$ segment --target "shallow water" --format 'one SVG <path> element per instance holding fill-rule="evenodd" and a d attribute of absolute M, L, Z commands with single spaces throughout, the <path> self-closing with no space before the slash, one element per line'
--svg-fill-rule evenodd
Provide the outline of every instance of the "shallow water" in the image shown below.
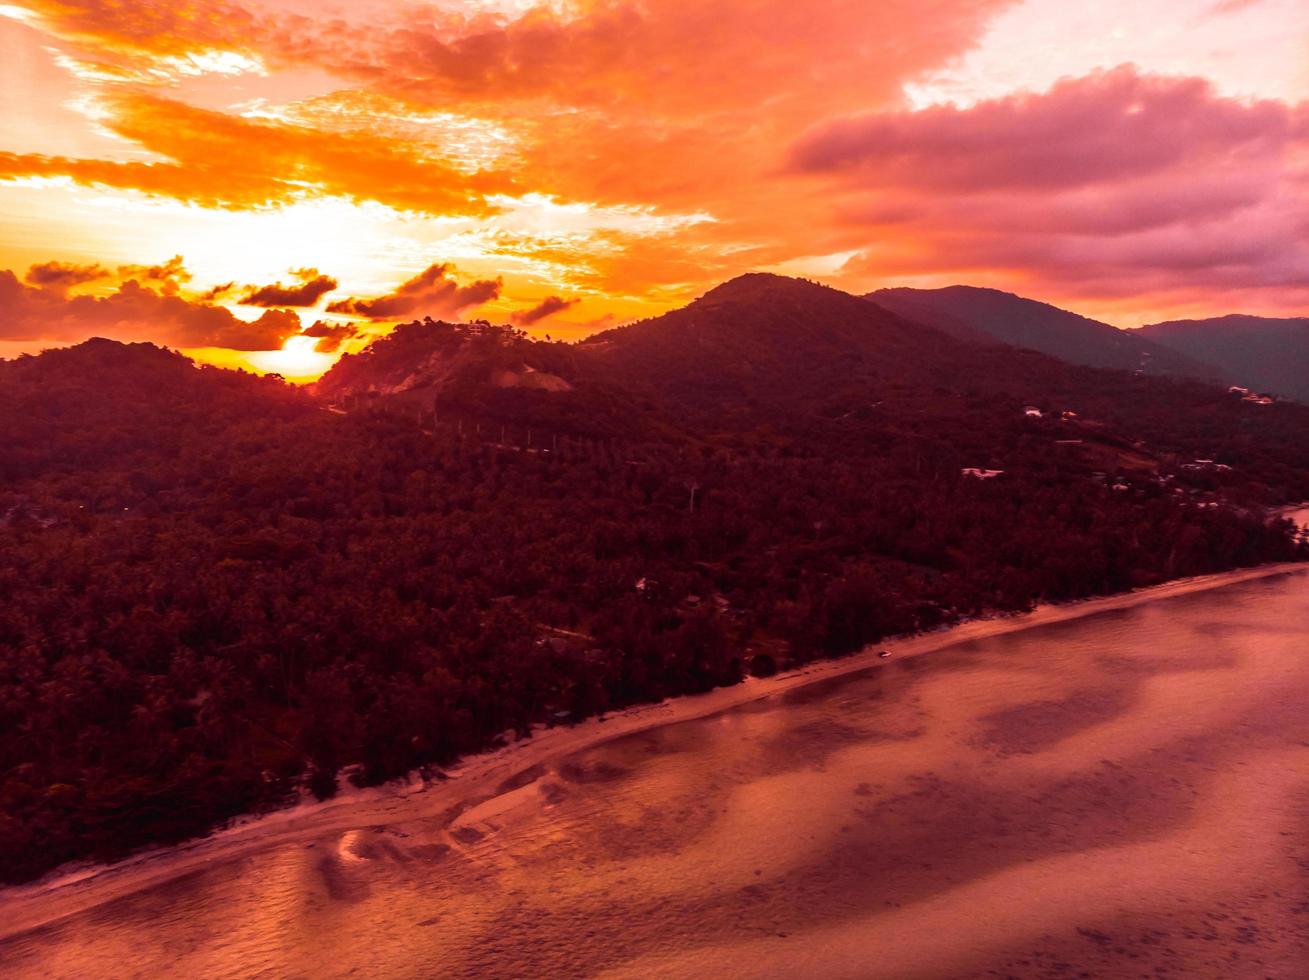
<path fill-rule="evenodd" d="M 845 977 L 1096 976 L 1309 977 L 1309 574 L 1292 573 L 976 641 L 799 689 L 711 717 L 633 735 L 539 766 L 456 819 L 395 822 L 255 852 L 0 943 L 0 975 L 8 977 L 466 977 L 679 976 Z"/>

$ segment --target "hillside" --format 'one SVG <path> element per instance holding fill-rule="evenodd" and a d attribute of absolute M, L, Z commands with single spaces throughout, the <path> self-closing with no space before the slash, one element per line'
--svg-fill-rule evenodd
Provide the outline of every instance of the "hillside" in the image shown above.
<path fill-rule="evenodd" d="M 497 427 L 504 425 L 525 431 L 528 426 L 554 433 L 598 437 L 651 435 L 664 428 L 657 416 L 633 402 L 626 392 L 588 370 L 572 344 L 531 340 L 523 331 L 484 322 L 454 323 L 427 319 L 402 325 L 356 354 L 346 354 L 311 388 L 318 397 L 351 409 L 371 405 L 404 406 L 423 415 Z"/>
<path fill-rule="evenodd" d="M 1146 447 L 1153 458 L 1217 458 L 1239 466 L 1245 478 L 1278 484 L 1277 494 L 1297 494 L 1283 479 L 1309 457 L 1309 416 L 1288 406 L 1259 407 L 1241 403 L 1222 387 L 1185 378 L 1085 367 L 1030 350 L 996 343 L 980 344 L 908 319 L 830 287 L 777 275 L 751 274 L 723 284 L 681 310 L 594 336 L 578 346 L 577 370 L 618 381 L 697 433 L 750 433 L 764 429 L 796 451 L 836 452 L 860 442 L 898 452 L 910 447 L 940 455 L 953 445 L 963 457 L 999 458 L 1006 433 L 1087 458 L 1089 470 L 1105 469 L 1115 454 L 1093 446 Z M 1030 405 L 1044 413 L 1040 423 L 1024 414 Z"/>
<path fill-rule="evenodd" d="M 635 385 L 646 385 L 683 404 L 700 408 L 739 407 L 762 403 L 824 399 L 844 388 L 859 388 L 871 395 L 884 386 L 932 385 L 945 380 L 963 381 L 964 354 L 956 340 L 831 288 L 803 280 L 759 273 L 744 275 L 715 288 L 686 307 L 655 318 L 597 334 L 583 341 L 577 349 L 590 357 L 593 369 Z"/>
<path fill-rule="evenodd" d="M 107 858 L 205 832 L 238 814 L 336 792 L 340 778 L 370 785 L 595 712 L 710 688 L 966 618 L 1309 554 L 1266 507 L 1309 497 L 1309 406 L 1252 406 L 1211 385 L 1068 365 L 1035 352 L 965 343 L 833 290 L 779 277 L 749 277 L 722 286 L 687 308 L 574 346 L 530 344 L 515 334 L 422 322 L 376 343 L 327 378 L 318 401 L 280 381 L 196 366 L 170 351 L 104 341 L 0 365 L 0 431 L 22 451 L 6 455 L 0 522 L 0 880 L 26 880 L 72 858 Z M 506 416 L 550 438 L 549 447 L 485 432 Z"/>
<path fill-rule="evenodd" d="M 526 370 L 525 361 L 539 359 L 545 351 L 567 359 L 565 346 L 534 343 L 518 330 L 482 322 L 463 324 L 428 319 L 401 325 L 357 354 L 345 354 L 314 387 L 318 394 L 333 398 L 359 394 L 393 395 L 411 392 L 435 394 L 467 384 L 491 384 L 498 371 Z M 555 387 L 559 390 L 569 389 L 565 381 Z M 553 378 L 549 372 L 541 372 L 543 377 Z"/>
<path fill-rule="evenodd" d="M 1044 303 L 996 290 L 961 285 L 929 290 L 905 288 L 881 289 L 865 297 L 879 306 L 965 340 L 998 342 L 1039 351 L 1075 364 L 1161 375 L 1185 376 L 1216 380 L 1219 372 L 1202 360 L 1156 344 L 1146 338 Z"/>
<path fill-rule="evenodd" d="M 51 471 L 75 472 L 84 467 L 131 460 L 145 453 L 168 454 L 179 450 L 184 437 L 206 433 L 220 439 L 257 410 L 272 420 L 285 420 L 316 411 L 304 393 L 276 379 L 198 365 L 176 352 L 147 343 L 125 344 L 96 337 L 78 345 L 0 363 L 0 479 L 30 478 Z"/>
<path fill-rule="evenodd" d="M 959 378 L 966 356 L 953 338 L 925 329 L 837 290 L 805 281 L 753 273 L 723 284 L 681 310 L 592 336 L 575 345 L 534 341 L 509 327 L 427 321 L 403 325 L 357 354 L 347 355 L 314 386 L 315 394 L 339 402 L 412 402 L 499 417 L 557 414 L 562 406 L 575 406 L 594 421 L 613 416 L 606 424 L 612 434 L 636 435 L 643 414 L 717 412 L 724 428 L 753 405 L 828 397 L 845 388 L 871 392 L 881 386 L 930 385 Z"/>
<path fill-rule="evenodd" d="M 1309 318 L 1270 318 L 1242 315 L 1230 315 L 1213 319 L 1169 321 L 1146 326 L 1135 332 L 1150 342 L 1173 349 L 1186 356 L 1216 365 L 1231 382 L 1261 392 L 1272 393 L 1309 402 Z"/>
<path fill-rule="evenodd" d="M 1089 471 L 1112 469 L 1124 446 L 1158 467 L 1170 459 L 1212 458 L 1237 467 L 1237 479 L 1257 481 L 1277 499 L 1298 495 L 1300 461 L 1309 453 L 1309 424 L 1292 406 L 1254 407 L 1228 395 L 1226 388 L 1183 378 L 1080 366 L 1025 348 L 961 337 L 905 318 L 857 297 L 813 282 L 768 274 L 748 274 L 722 284 L 682 309 L 592 336 L 577 345 L 537 342 L 506 326 L 425 322 L 409 324 L 340 362 L 315 388 L 337 403 L 439 406 L 444 418 L 520 439 L 529 433 L 659 441 L 674 445 L 707 440 L 732 446 L 771 444 L 818 456 L 862 445 L 884 451 L 930 454 L 966 465 L 1004 456 L 1004 439 L 1020 438 L 1084 461 Z M 1100 324 L 1129 347 L 1136 338 Z M 1041 423 L 1024 414 L 1029 406 L 1042 411 Z"/>

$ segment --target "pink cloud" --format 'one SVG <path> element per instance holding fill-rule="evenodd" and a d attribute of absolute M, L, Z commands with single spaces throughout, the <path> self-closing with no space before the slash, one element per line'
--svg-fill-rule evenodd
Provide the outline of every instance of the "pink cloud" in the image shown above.
<path fill-rule="evenodd" d="M 1137 296 L 1144 307 L 1156 295 L 1189 292 L 1288 302 L 1309 298 L 1309 199 L 1305 191 L 1309 141 L 1309 105 L 1220 98 L 1204 80 L 1150 76 L 1123 67 L 1061 82 L 1045 93 L 1010 96 L 967 108 L 939 107 L 838 119 L 813 128 L 792 148 L 791 169 L 823 183 L 835 218 L 846 227 L 841 246 L 857 253 L 843 271 L 854 280 L 885 282 L 950 272 L 953 278 L 1067 298 Z"/>
<path fill-rule="evenodd" d="M 304 330 L 301 335 L 316 338 L 315 350 L 322 353 L 335 353 L 345 341 L 352 339 L 358 335 L 359 331 L 354 325 L 346 323 L 336 323 L 320 320 Z"/>
<path fill-rule="evenodd" d="M 176 255 L 165 262 L 154 264 L 136 264 L 119 266 L 117 271 L 120 278 L 124 280 L 131 279 L 149 283 L 159 283 L 163 292 L 167 295 L 176 295 L 184 284 L 191 280 L 192 275 L 185 265 L 182 256 Z"/>
<path fill-rule="evenodd" d="M 884 113 L 834 120 L 809 131 L 792 149 L 792 168 L 805 173 L 837 173 L 862 182 L 946 191 L 973 191 L 999 188 L 1062 189 L 1143 176 L 1178 168 L 1222 167 L 1228 169 L 1265 165 L 1309 132 L 1309 111 L 1272 100 L 1251 103 L 1216 96 L 1204 79 L 1148 76 L 1126 66 L 1080 78 L 1063 80 L 1046 93 L 1014 95 L 964 108 L 939 106 L 917 111 Z"/>
<path fill-rule="evenodd" d="M 320 274 L 317 269 L 303 269 L 296 272 L 297 277 L 301 280 L 298 284 L 287 286 L 279 282 L 259 287 L 252 287 L 240 300 L 241 304 L 265 307 L 312 307 L 321 297 L 337 288 L 339 281 L 329 276 Z"/>

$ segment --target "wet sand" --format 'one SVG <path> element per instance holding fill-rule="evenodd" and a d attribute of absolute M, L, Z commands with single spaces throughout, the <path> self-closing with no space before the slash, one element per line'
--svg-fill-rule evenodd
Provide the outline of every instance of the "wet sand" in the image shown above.
<path fill-rule="evenodd" d="M 1301 568 L 1256 570 L 960 628 L 891 645 L 893 659 L 857 658 L 567 729 L 468 763 L 459 779 L 407 797 L 383 794 L 277 817 L 87 878 L 5 893 L 0 973 L 17 976 L 130 976 L 184 970 L 199 976 L 706 976 L 952 977 L 957 976 L 1309 976 L 1309 577 Z"/>

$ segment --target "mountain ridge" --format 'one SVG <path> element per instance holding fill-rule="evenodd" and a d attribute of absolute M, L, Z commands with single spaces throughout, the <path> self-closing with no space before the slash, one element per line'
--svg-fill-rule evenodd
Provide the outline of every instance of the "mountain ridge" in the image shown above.
<path fill-rule="evenodd" d="M 1137 332 L 1150 341 L 1218 365 L 1231 382 L 1265 392 L 1309 402 L 1309 318 L 1276 318 L 1239 314 L 1230 314 L 1219 317 L 1165 321 L 1140 327 Z"/>
<path fill-rule="evenodd" d="M 1038 300 L 995 289 L 956 284 L 938 289 L 888 288 L 866 294 L 865 299 L 910 318 L 914 318 L 966 340 L 998 342 L 1039 351 L 1069 362 L 1088 366 L 1163 375 L 1183 376 L 1218 381 L 1221 373 L 1216 368 L 1130 332 Z"/>

